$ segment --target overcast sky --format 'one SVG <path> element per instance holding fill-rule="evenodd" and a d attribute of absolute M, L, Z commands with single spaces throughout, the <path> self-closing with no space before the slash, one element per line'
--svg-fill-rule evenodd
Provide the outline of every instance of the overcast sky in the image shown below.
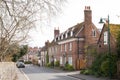
<path fill-rule="evenodd" d="M 64 7 L 63 8 L 62 13 L 56 16 L 51 19 L 50 20 L 47 25 L 41 25 L 45 27 L 40 28 L 39 25 L 37 29 L 31 30 L 30 36 L 31 34 L 31 39 L 28 44 L 30 45 L 28 46 L 36 47 L 34 46 L 40 47 L 44 46 L 45 41 L 50 40 L 48 41 L 52 41 L 54 36 L 54 30 L 55 26 L 57 29 L 59 26 L 60 33 L 61 33 L 70 27 L 71 27 L 77 24 L 78 23 L 80 23 L 84 21 L 84 12 L 85 6 L 90 6 L 92 11 L 92 19 L 93 23 L 97 26 L 95 27 L 101 28 L 102 26 L 98 23 L 101 17 L 103 18 L 107 18 L 107 17 L 109 13 L 110 19 L 110 23 L 119 24 L 120 24 L 120 17 L 117 16 L 120 16 L 120 1 L 118 0 L 68 0 Z"/>

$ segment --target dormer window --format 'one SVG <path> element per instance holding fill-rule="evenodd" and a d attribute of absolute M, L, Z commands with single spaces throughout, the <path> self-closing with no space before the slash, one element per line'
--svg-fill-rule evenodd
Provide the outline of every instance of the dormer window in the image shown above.
<path fill-rule="evenodd" d="M 59 37 L 61 41 L 61 34 Z"/>
<path fill-rule="evenodd" d="M 56 43 L 56 38 L 54 40 Z"/>
<path fill-rule="evenodd" d="M 70 35 L 70 32 L 67 33 L 69 38 Z"/>
<path fill-rule="evenodd" d="M 71 31 L 70 36 L 73 36 L 73 31 Z"/>
<path fill-rule="evenodd" d="M 65 34 L 63 34 L 63 38 L 65 38 Z"/>
<path fill-rule="evenodd" d="M 58 37 L 56 37 L 56 42 L 58 39 Z"/>
<path fill-rule="evenodd" d="M 63 39 L 63 35 L 61 35 L 61 39 Z"/>
<path fill-rule="evenodd" d="M 66 32 L 65 35 L 66 39 L 68 36 Z"/>

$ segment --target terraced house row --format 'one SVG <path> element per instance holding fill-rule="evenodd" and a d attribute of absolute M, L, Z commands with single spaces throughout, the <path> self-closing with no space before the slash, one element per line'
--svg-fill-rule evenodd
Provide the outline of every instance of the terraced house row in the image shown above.
<path fill-rule="evenodd" d="M 46 56 L 48 53 L 49 57 L 49 63 L 58 61 L 60 62 L 60 66 L 65 66 L 66 62 L 74 67 L 74 69 L 82 69 L 90 66 L 92 63 L 94 59 L 94 56 L 89 55 L 94 48 L 94 51 L 98 52 L 98 53 L 107 51 L 108 50 L 107 46 L 109 45 L 105 44 L 107 41 L 107 33 L 106 35 L 107 30 L 105 24 L 101 32 L 97 29 L 97 28 L 92 22 L 92 12 L 90 8 L 90 6 L 85 6 L 84 13 L 84 21 L 73 26 L 69 28 L 65 31 L 61 33 L 59 29 L 55 29 L 54 32 L 54 38 L 52 42 L 47 41 L 46 43 L 45 41 L 45 45 L 41 50 L 41 61 L 42 59 L 45 65 L 46 63 Z M 113 40 L 111 42 L 112 51 L 114 52 L 116 48 L 114 35 L 112 35 L 113 31 L 111 34 L 111 38 L 109 39 Z M 110 26 L 120 27 L 120 25 L 110 24 Z M 114 29 L 113 27 L 112 30 Z M 119 30 L 120 28 L 119 29 L 116 30 Z"/>

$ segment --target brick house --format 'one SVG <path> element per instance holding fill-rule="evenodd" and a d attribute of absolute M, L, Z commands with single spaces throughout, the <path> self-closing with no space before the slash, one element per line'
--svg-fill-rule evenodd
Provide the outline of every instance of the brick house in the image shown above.
<path fill-rule="evenodd" d="M 98 43 L 98 53 L 104 53 L 108 52 L 108 24 L 104 24 L 99 38 Z M 120 31 L 120 24 L 110 24 L 110 49 L 111 47 L 110 51 L 111 49 L 111 53 L 116 53 L 116 40 L 118 31 Z"/>
<path fill-rule="evenodd" d="M 28 50 L 27 54 L 23 56 L 24 60 L 27 61 L 32 61 L 33 59 L 37 59 L 38 57 L 39 50 L 42 48 L 34 47 L 29 47 Z"/>
<path fill-rule="evenodd" d="M 60 66 L 64 66 L 66 62 L 67 62 L 75 68 L 73 69 L 80 69 L 85 68 L 85 55 L 86 57 L 85 52 L 86 54 L 85 50 L 85 47 L 88 46 L 92 46 L 96 45 L 99 37 L 100 33 L 98 29 L 96 27 L 92 22 L 92 11 L 91 11 L 89 6 L 85 6 L 84 15 L 84 22 L 79 23 L 72 27 L 68 28 L 65 32 L 61 33 L 60 34 L 59 28 L 57 31 L 55 28 L 54 33 L 54 41 L 53 39 L 52 44 L 49 48 L 48 46 L 48 52 L 51 57 L 50 60 L 51 58 L 54 59 L 56 61 L 60 61 Z"/>
<path fill-rule="evenodd" d="M 41 56 L 38 58 L 40 58 L 42 62 L 42 66 L 45 66 L 47 64 L 46 57 L 46 56 L 48 52 L 48 47 L 50 43 L 49 40 L 45 42 L 45 46 L 44 46 L 41 48 L 39 56 Z"/>

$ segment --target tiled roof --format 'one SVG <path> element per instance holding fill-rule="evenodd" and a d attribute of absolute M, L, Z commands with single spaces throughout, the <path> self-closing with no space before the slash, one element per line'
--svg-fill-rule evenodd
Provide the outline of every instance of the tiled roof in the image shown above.
<path fill-rule="evenodd" d="M 74 37 L 75 37 L 75 36 L 80 30 L 84 24 L 84 22 L 80 23 L 79 23 L 74 26 L 69 28 L 65 31 L 59 35 L 53 40 L 55 41 L 60 41 Z M 72 36 L 71 34 L 72 31 Z M 67 33 L 67 38 L 66 36 Z"/>
<path fill-rule="evenodd" d="M 50 46 L 48 47 L 53 46 L 58 44 L 53 40 L 49 45 Z"/>
<path fill-rule="evenodd" d="M 120 31 L 120 24 L 110 24 L 109 28 L 110 26 L 110 32 L 111 36 L 115 39 L 113 40 L 116 41 L 118 31 Z M 108 24 L 104 24 L 99 38 L 98 43 L 99 43 L 101 37 L 103 33 L 102 34 L 103 30 L 103 29 L 107 28 L 106 29 L 108 28 Z"/>
<path fill-rule="evenodd" d="M 120 32 L 120 24 L 110 24 L 110 31 L 114 38 L 116 39 L 117 37 L 118 32 Z"/>
<path fill-rule="evenodd" d="M 117 37 L 117 35 L 120 30 L 120 24 L 110 24 L 109 28 L 110 26 L 110 32 L 112 36 L 112 38 L 113 36 L 115 40 Z M 106 25 L 105 23 L 105 27 L 108 27 L 107 23 Z"/>

